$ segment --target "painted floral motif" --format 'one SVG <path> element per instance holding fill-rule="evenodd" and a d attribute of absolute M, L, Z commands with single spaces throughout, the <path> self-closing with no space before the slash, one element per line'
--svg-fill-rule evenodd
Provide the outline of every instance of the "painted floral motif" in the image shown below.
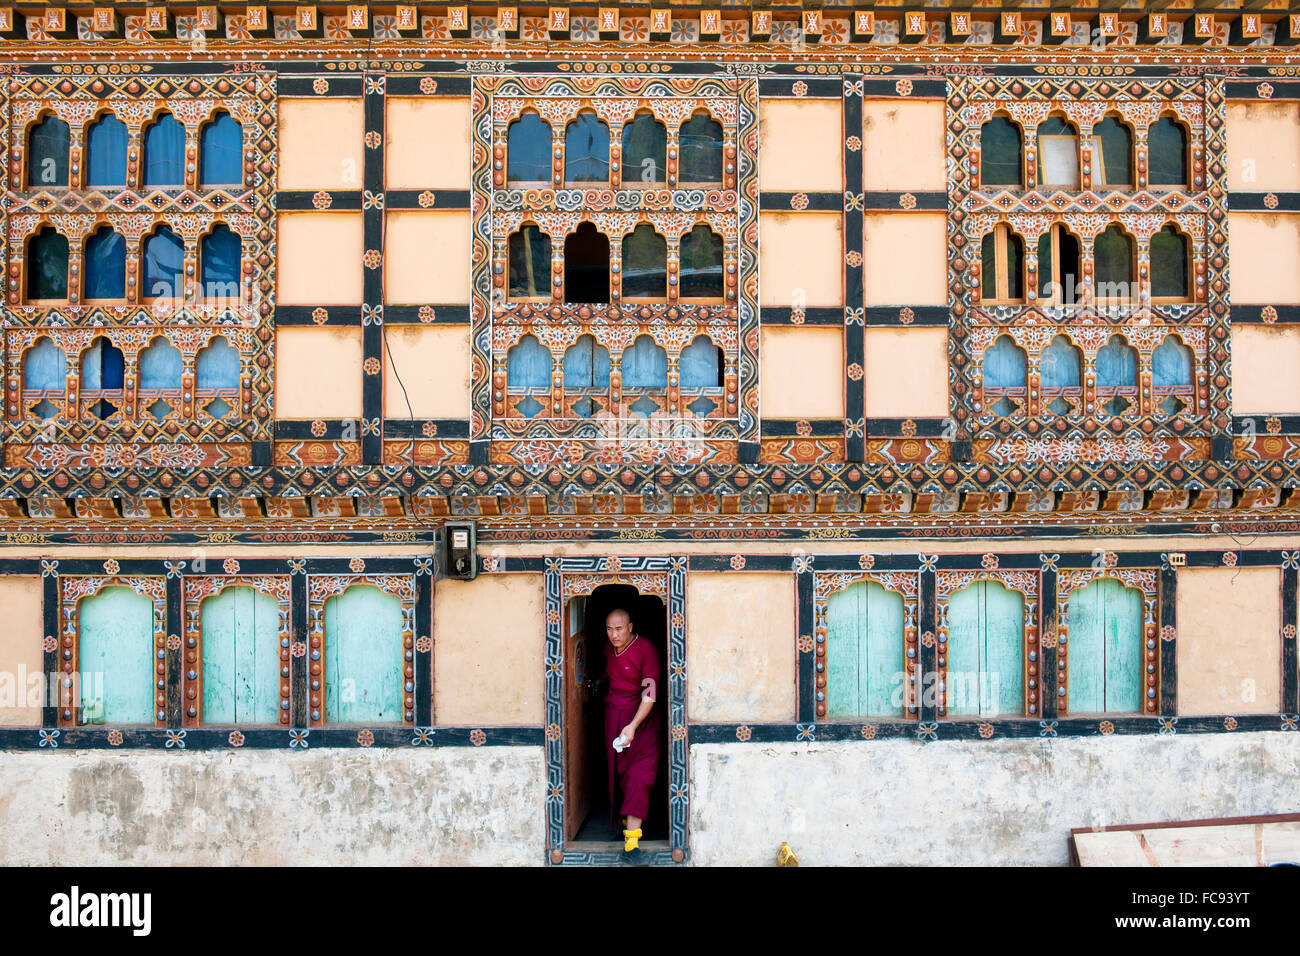
<path fill-rule="evenodd" d="M 1040 737 L 1054 738 L 1058 736 L 1057 728 L 1059 722 L 1055 720 L 1039 720 L 1040 732 Z"/>
<path fill-rule="evenodd" d="M 802 211 L 807 209 L 809 204 L 809 199 L 806 193 L 800 192 L 794 194 L 791 198 L 791 208 L 798 211 Z"/>
<path fill-rule="evenodd" d="M 917 202 L 915 195 L 909 192 L 902 194 L 899 199 L 899 204 L 901 208 L 911 210 L 916 208 Z"/>
<path fill-rule="evenodd" d="M 1170 642 L 1176 640 L 1176 628 L 1172 625 L 1164 625 L 1161 629 L 1161 637 L 1163 641 Z"/>
<path fill-rule="evenodd" d="M 902 325 L 909 325 L 914 321 L 915 315 L 914 311 L 909 307 L 905 307 L 900 310 L 899 318 Z"/>
<path fill-rule="evenodd" d="M 911 419 L 905 419 L 900 426 L 900 430 L 905 437 L 914 437 L 917 430 L 917 426 L 915 421 Z"/>
<path fill-rule="evenodd" d="M 900 79 L 895 83 L 896 92 L 901 96 L 906 96 L 910 95 L 913 89 L 913 85 L 911 79 Z"/>
<path fill-rule="evenodd" d="M 1277 322 L 1278 318 L 1278 313 L 1275 307 L 1270 305 L 1264 307 L 1261 311 L 1261 317 L 1264 323 L 1269 324 L 1273 324 Z"/>
<path fill-rule="evenodd" d="M 108 732 L 107 739 L 110 745 L 115 747 L 120 746 L 123 741 L 123 733 L 119 730 L 113 730 Z"/>
<path fill-rule="evenodd" d="M 1280 417 L 1274 416 L 1270 416 L 1265 419 L 1266 431 L 1270 434 L 1280 434 L 1282 425 Z"/>
<path fill-rule="evenodd" d="M 849 41 L 849 21 L 845 18 L 832 18 L 823 20 L 822 31 L 822 41 L 826 43 L 845 43 Z"/>
<path fill-rule="evenodd" d="M 431 745 L 435 730 L 431 727 L 415 727 L 413 730 L 413 736 L 411 742 L 411 746 Z"/>
<path fill-rule="evenodd" d="M 332 204 L 332 196 L 327 190 L 319 190 L 313 194 L 312 201 L 314 208 L 321 210 L 330 208 Z"/>
<path fill-rule="evenodd" d="M 313 82 L 312 87 L 314 92 L 319 95 L 325 95 L 329 90 L 329 81 L 324 78 L 316 78 Z"/>
<path fill-rule="evenodd" d="M 928 648 L 936 645 L 936 635 L 931 631 L 925 631 L 921 638 L 922 645 Z"/>
<path fill-rule="evenodd" d="M 752 736 L 752 729 L 746 725 L 742 725 L 737 727 L 735 732 L 737 740 L 741 742 L 746 742 L 750 740 Z"/>
<path fill-rule="evenodd" d="M 1228 567 L 1235 567 L 1238 562 L 1238 556 L 1236 552 L 1230 552 L 1232 551 L 1223 553 L 1223 564 Z"/>
<path fill-rule="evenodd" d="M 723 20 L 720 39 L 722 43 L 742 43 L 747 41 L 749 37 L 749 26 L 747 21 L 738 19 Z"/>
<path fill-rule="evenodd" d="M 1265 82 L 1259 84 L 1257 87 L 1257 93 L 1259 97 L 1266 99 L 1271 98 L 1275 89 L 1270 83 Z"/>
<path fill-rule="evenodd" d="M 309 730 L 290 730 L 290 748 L 296 748 L 307 749 L 309 746 Z"/>
<path fill-rule="evenodd" d="M 863 739 L 874 739 L 877 735 L 877 729 L 875 725 L 867 724 L 860 727 L 860 734 Z"/>
<path fill-rule="evenodd" d="M 858 152 L 862 147 L 862 139 L 856 135 L 851 135 L 846 139 L 845 144 L 848 150 L 852 152 Z"/>
<path fill-rule="evenodd" d="M 620 39 L 624 41 L 637 42 L 645 42 L 649 36 L 649 19 L 642 17 L 624 17 L 620 25 Z"/>
<path fill-rule="evenodd" d="M 1159 735 L 1171 735 L 1176 734 L 1177 717 L 1164 717 L 1159 719 Z"/>
<path fill-rule="evenodd" d="M 329 317 L 328 310 L 322 307 L 316 307 L 312 313 L 312 319 L 315 324 L 322 325 L 326 323 Z"/>
<path fill-rule="evenodd" d="M 561 729 L 559 725 L 555 723 L 551 723 L 546 726 L 545 733 L 546 739 L 550 741 L 558 741 L 561 736 Z"/>
<path fill-rule="evenodd" d="M 382 367 L 378 358 L 372 356 L 365 359 L 363 363 L 363 368 L 366 374 L 371 375 L 378 375 Z"/>
<path fill-rule="evenodd" d="M 373 732 L 367 729 L 363 729 L 357 733 L 357 741 L 360 746 L 365 747 L 370 747 L 374 742 L 374 736 Z"/>
<path fill-rule="evenodd" d="M 674 724 L 671 730 L 671 735 L 673 740 L 678 741 L 685 740 L 687 731 L 685 726 L 681 724 Z"/>
<path fill-rule="evenodd" d="M 103 567 L 106 574 L 115 575 L 119 572 L 120 568 L 119 563 L 114 559 L 109 559 L 104 562 Z"/>
<path fill-rule="evenodd" d="M 293 657 L 298 658 L 305 656 L 307 649 L 306 643 L 301 641 L 292 642 L 290 650 Z"/>
<path fill-rule="evenodd" d="M 796 424 L 796 434 L 802 437 L 810 436 L 812 433 L 812 424 L 807 420 L 799 420 Z"/>
<path fill-rule="evenodd" d="M 593 17 L 582 17 L 578 16 L 571 19 L 570 28 L 570 39 L 577 41 L 593 41 L 598 39 L 598 26 L 597 19 Z"/>
<path fill-rule="evenodd" d="M 235 748 L 242 747 L 245 742 L 245 737 L 239 730 L 234 730 L 229 733 L 228 738 L 228 742 L 230 746 Z"/>
<path fill-rule="evenodd" d="M 450 33 L 446 17 L 439 17 L 427 16 L 421 18 L 421 28 L 422 38 L 430 40 L 450 40 Z"/>
<path fill-rule="evenodd" d="M 428 636 L 422 636 L 417 639 L 415 646 L 418 653 L 429 653 L 432 648 L 432 639 Z"/>
<path fill-rule="evenodd" d="M 856 250 L 850 250 L 846 256 L 846 261 L 849 266 L 856 268 L 862 265 L 863 259 L 861 253 Z"/>
<path fill-rule="evenodd" d="M 1115 729 L 1113 721 L 1108 720 L 1102 720 L 1099 725 L 1099 730 L 1102 735 L 1108 736 L 1113 734 Z"/>
<path fill-rule="evenodd" d="M 1229 716 L 1224 718 L 1223 725 L 1226 730 L 1231 731 L 1237 729 L 1238 723 L 1234 717 Z"/>
<path fill-rule="evenodd" d="M 811 723 L 796 723 L 797 736 L 796 737 L 797 741 L 811 742 L 815 741 L 815 724 Z"/>
<path fill-rule="evenodd" d="M 419 84 L 419 88 L 422 93 L 426 95 L 432 95 L 436 93 L 438 87 L 437 80 L 432 77 L 422 77 Z"/>
<path fill-rule="evenodd" d="M 354 557 L 349 562 L 349 569 L 354 573 L 360 574 L 364 572 L 365 568 L 365 564 L 364 560 L 358 557 Z"/>
<path fill-rule="evenodd" d="M 325 421 L 318 419 L 312 421 L 310 428 L 312 435 L 316 437 L 321 437 L 325 435 L 327 428 Z"/>
<path fill-rule="evenodd" d="M 222 566 L 224 573 L 232 575 L 238 574 L 240 566 L 239 561 L 234 558 L 226 558 L 223 562 Z"/>
<path fill-rule="evenodd" d="M 858 562 L 860 568 L 864 570 L 870 570 L 874 568 L 875 560 L 874 555 L 868 554 L 864 554 L 859 557 Z"/>
<path fill-rule="evenodd" d="M 985 570 L 996 570 L 999 565 L 997 554 L 987 553 L 982 556 L 981 565 Z"/>
<path fill-rule="evenodd" d="M 850 379 L 856 382 L 861 380 L 864 375 L 863 367 L 858 363 L 853 363 L 848 366 L 847 373 Z"/>
<path fill-rule="evenodd" d="M 475 746 L 482 746 L 486 741 L 486 733 L 481 729 L 476 729 L 470 732 L 470 741 Z"/>
<path fill-rule="evenodd" d="M 771 26 L 770 38 L 773 43 L 793 43 L 802 38 L 802 31 L 798 23 L 792 20 L 779 20 L 773 22 Z M 802 97 L 808 88 L 800 81 L 796 86 L 795 94 Z M 796 88 L 800 86 L 805 88 L 801 91 Z"/>
<path fill-rule="evenodd" d="M 173 651 L 178 651 L 181 647 L 181 639 L 179 635 L 173 634 L 166 637 L 166 649 Z"/>
<path fill-rule="evenodd" d="M 1279 203 L 1277 195 L 1273 192 L 1269 192 L 1265 196 L 1263 201 L 1267 208 L 1272 209 L 1276 209 Z"/>
<path fill-rule="evenodd" d="M 1283 714 L 1281 718 L 1281 729 L 1284 731 L 1293 731 L 1297 729 L 1298 720 L 1300 720 L 1300 715 L 1291 715 Z"/>
<path fill-rule="evenodd" d="M 610 556 L 606 561 L 606 567 L 608 571 L 615 572 L 620 571 L 622 566 L 620 558 L 616 556 Z"/>
<path fill-rule="evenodd" d="M 814 645 L 812 637 L 808 635 L 801 635 L 798 640 L 798 647 L 801 653 L 811 653 L 813 649 Z"/>
<path fill-rule="evenodd" d="M 978 730 L 979 736 L 983 739 L 988 739 L 993 738 L 995 730 L 994 725 L 988 722 L 981 722 L 978 726 Z"/>
<path fill-rule="evenodd" d="M 525 40 L 535 41 L 547 39 L 547 21 L 545 17 L 521 17 L 520 35 Z"/>
<path fill-rule="evenodd" d="M 164 745 L 166 749 L 185 749 L 185 738 L 187 734 L 187 730 L 167 730 L 165 733 L 165 741 Z"/>
<path fill-rule="evenodd" d="M 796 97 L 801 97 L 805 96 L 808 90 L 807 84 L 803 81 L 799 80 L 792 85 L 792 91 Z M 775 33 L 772 38 L 776 40 Z"/>
<path fill-rule="evenodd" d="M 673 19 L 670 36 L 671 42 L 680 43 L 692 43 L 698 40 L 699 25 L 697 20 L 683 19 Z"/>
<path fill-rule="evenodd" d="M 746 564 L 745 556 L 738 554 L 731 557 L 729 564 L 733 570 L 742 570 Z"/>
<path fill-rule="evenodd" d="M 47 653 L 54 653 L 57 649 L 57 641 L 55 637 L 47 635 L 43 638 L 42 645 L 43 650 Z"/>

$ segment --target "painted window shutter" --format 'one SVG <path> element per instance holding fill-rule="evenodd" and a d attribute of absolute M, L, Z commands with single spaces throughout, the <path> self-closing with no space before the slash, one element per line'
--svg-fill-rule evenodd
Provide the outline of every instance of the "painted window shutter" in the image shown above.
<path fill-rule="evenodd" d="M 403 663 L 402 610 L 399 598 L 383 594 L 377 587 L 355 584 L 343 594 L 327 599 L 325 607 L 326 656 L 326 721 L 332 723 L 400 722 L 402 718 L 402 669 Z"/>
<path fill-rule="evenodd" d="M 276 724 L 279 719 L 279 610 L 275 599 L 250 587 L 231 587 L 204 601 L 202 606 L 203 660 L 203 721 L 209 724 Z"/>
<path fill-rule="evenodd" d="M 974 716 L 1021 715 L 1023 711 L 1023 597 L 998 581 L 977 581 L 950 597 L 947 608 L 948 628 L 947 712 L 949 716 Z"/>
<path fill-rule="evenodd" d="M 153 601 L 126 587 L 116 586 L 107 588 L 81 602 L 79 617 L 83 718 L 88 723 L 114 725 L 153 724 L 155 719 Z"/>
<path fill-rule="evenodd" d="M 1142 595 L 1113 578 L 1097 580 L 1071 594 L 1069 603 L 1068 664 L 1068 706 L 1070 713 L 1131 712 L 1140 710 L 1142 637 Z"/>
<path fill-rule="evenodd" d="M 827 603 L 827 713 L 831 720 L 870 716 L 898 717 L 902 715 L 904 623 L 903 598 L 875 582 L 861 581 L 829 597 Z"/>

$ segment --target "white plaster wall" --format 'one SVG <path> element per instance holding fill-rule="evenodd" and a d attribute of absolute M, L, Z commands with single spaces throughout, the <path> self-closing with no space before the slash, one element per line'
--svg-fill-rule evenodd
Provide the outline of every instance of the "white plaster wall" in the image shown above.
<path fill-rule="evenodd" d="M 0 752 L 0 865 L 541 865 L 545 859 L 544 804 L 546 781 L 543 749 L 511 747 L 360 750 L 153 752 Z"/>
<path fill-rule="evenodd" d="M 1291 812 L 1300 806 L 1300 733 L 1258 733 L 921 743 L 908 740 L 794 745 L 712 744 L 691 746 L 691 861 L 697 865 L 773 865 L 781 841 L 788 841 L 804 865 L 1067 865 L 1069 829 L 1076 827 Z"/>

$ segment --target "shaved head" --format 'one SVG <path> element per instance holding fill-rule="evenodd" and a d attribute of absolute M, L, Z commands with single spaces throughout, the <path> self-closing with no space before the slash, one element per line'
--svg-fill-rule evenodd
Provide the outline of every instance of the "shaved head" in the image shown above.
<path fill-rule="evenodd" d="M 629 613 L 625 609 L 618 608 L 609 612 L 606 617 L 606 623 L 607 637 L 616 650 L 620 651 L 636 637 Z"/>

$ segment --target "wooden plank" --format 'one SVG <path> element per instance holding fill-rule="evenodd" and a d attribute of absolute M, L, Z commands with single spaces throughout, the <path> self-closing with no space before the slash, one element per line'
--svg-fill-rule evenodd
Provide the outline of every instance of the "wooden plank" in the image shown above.
<path fill-rule="evenodd" d="M 129 588 L 114 586 L 83 600 L 80 609 L 80 659 L 86 722 L 114 725 L 154 724 L 153 628 L 153 604 L 148 597 L 137 594 Z M 97 701 L 85 697 L 102 687 L 102 694 Z"/>
<path fill-rule="evenodd" d="M 984 651 L 980 668 L 980 714 L 985 716 L 1004 715 L 1021 715 L 1023 711 L 1023 672 L 1024 608 L 1022 595 L 996 581 L 985 582 Z"/>
<path fill-rule="evenodd" d="M 1105 633 L 1105 682 L 1104 705 L 1107 712 L 1135 712 L 1141 710 L 1143 681 L 1142 676 L 1143 633 L 1142 596 L 1138 590 L 1125 587 L 1119 580 L 1107 579 L 1097 583 L 1104 586 L 1102 593 Z"/>
<path fill-rule="evenodd" d="M 1096 713 L 1104 710 L 1105 697 L 1104 636 L 1104 624 L 1100 582 L 1095 581 L 1085 587 L 1074 591 L 1069 598 L 1068 663 L 1068 707 L 1070 714 Z"/>
<path fill-rule="evenodd" d="M 866 704 L 866 716 L 899 716 L 902 712 L 902 701 L 895 696 L 900 692 L 904 670 L 903 650 L 904 640 L 904 614 L 902 597 L 874 582 L 865 582 L 865 588 L 867 647 L 867 679 L 865 693 L 861 700 Z"/>
<path fill-rule="evenodd" d="M 203 700 L 202 719 L 204 723 L 223 724 L 235 724 L 235 684 L 237 671 L 235 630 L 236 626 L 235 602 L 237 589 L 230 589 L 208 598 L 203 602 L 201 610 L 203 682 Z"/>
<path fill-rule="evenodd" d="M 329 598 L 325 606 L 326 656 L 326 721 L 330 723 L 359 723 L 400 722 L 402 718 L 402 611 L 400 600 L 368 585 L 353 585 L 344 594 Z"/>
<path fill-rule="evenodd" d="M 279 612 L 274 598 L 248 587 L 234 587 L 205 600 L 202 609 L 203 645 L 203 723 L 210 724 L 278 723 L 279 718 Z"/>
<path fill-rule="evenodd" d="M 861 607 L 861 583 L 828 596 L 826 613 L 827 633 L 827 716 L 834 720 L 859 716 L 859 677 L 861 648 L 859 635 L 866 631 L 865 607 Z"/>
<path fill-rule="evenodd" d="M 983 670 L 982 663 L 985 626 L 985 581 L 976 581 L 966 588 L 951 595 L 948 602 L 948 640 L 947 711 L 949 716 L 971 716 L 980 713 L 979 676 Z"/>

